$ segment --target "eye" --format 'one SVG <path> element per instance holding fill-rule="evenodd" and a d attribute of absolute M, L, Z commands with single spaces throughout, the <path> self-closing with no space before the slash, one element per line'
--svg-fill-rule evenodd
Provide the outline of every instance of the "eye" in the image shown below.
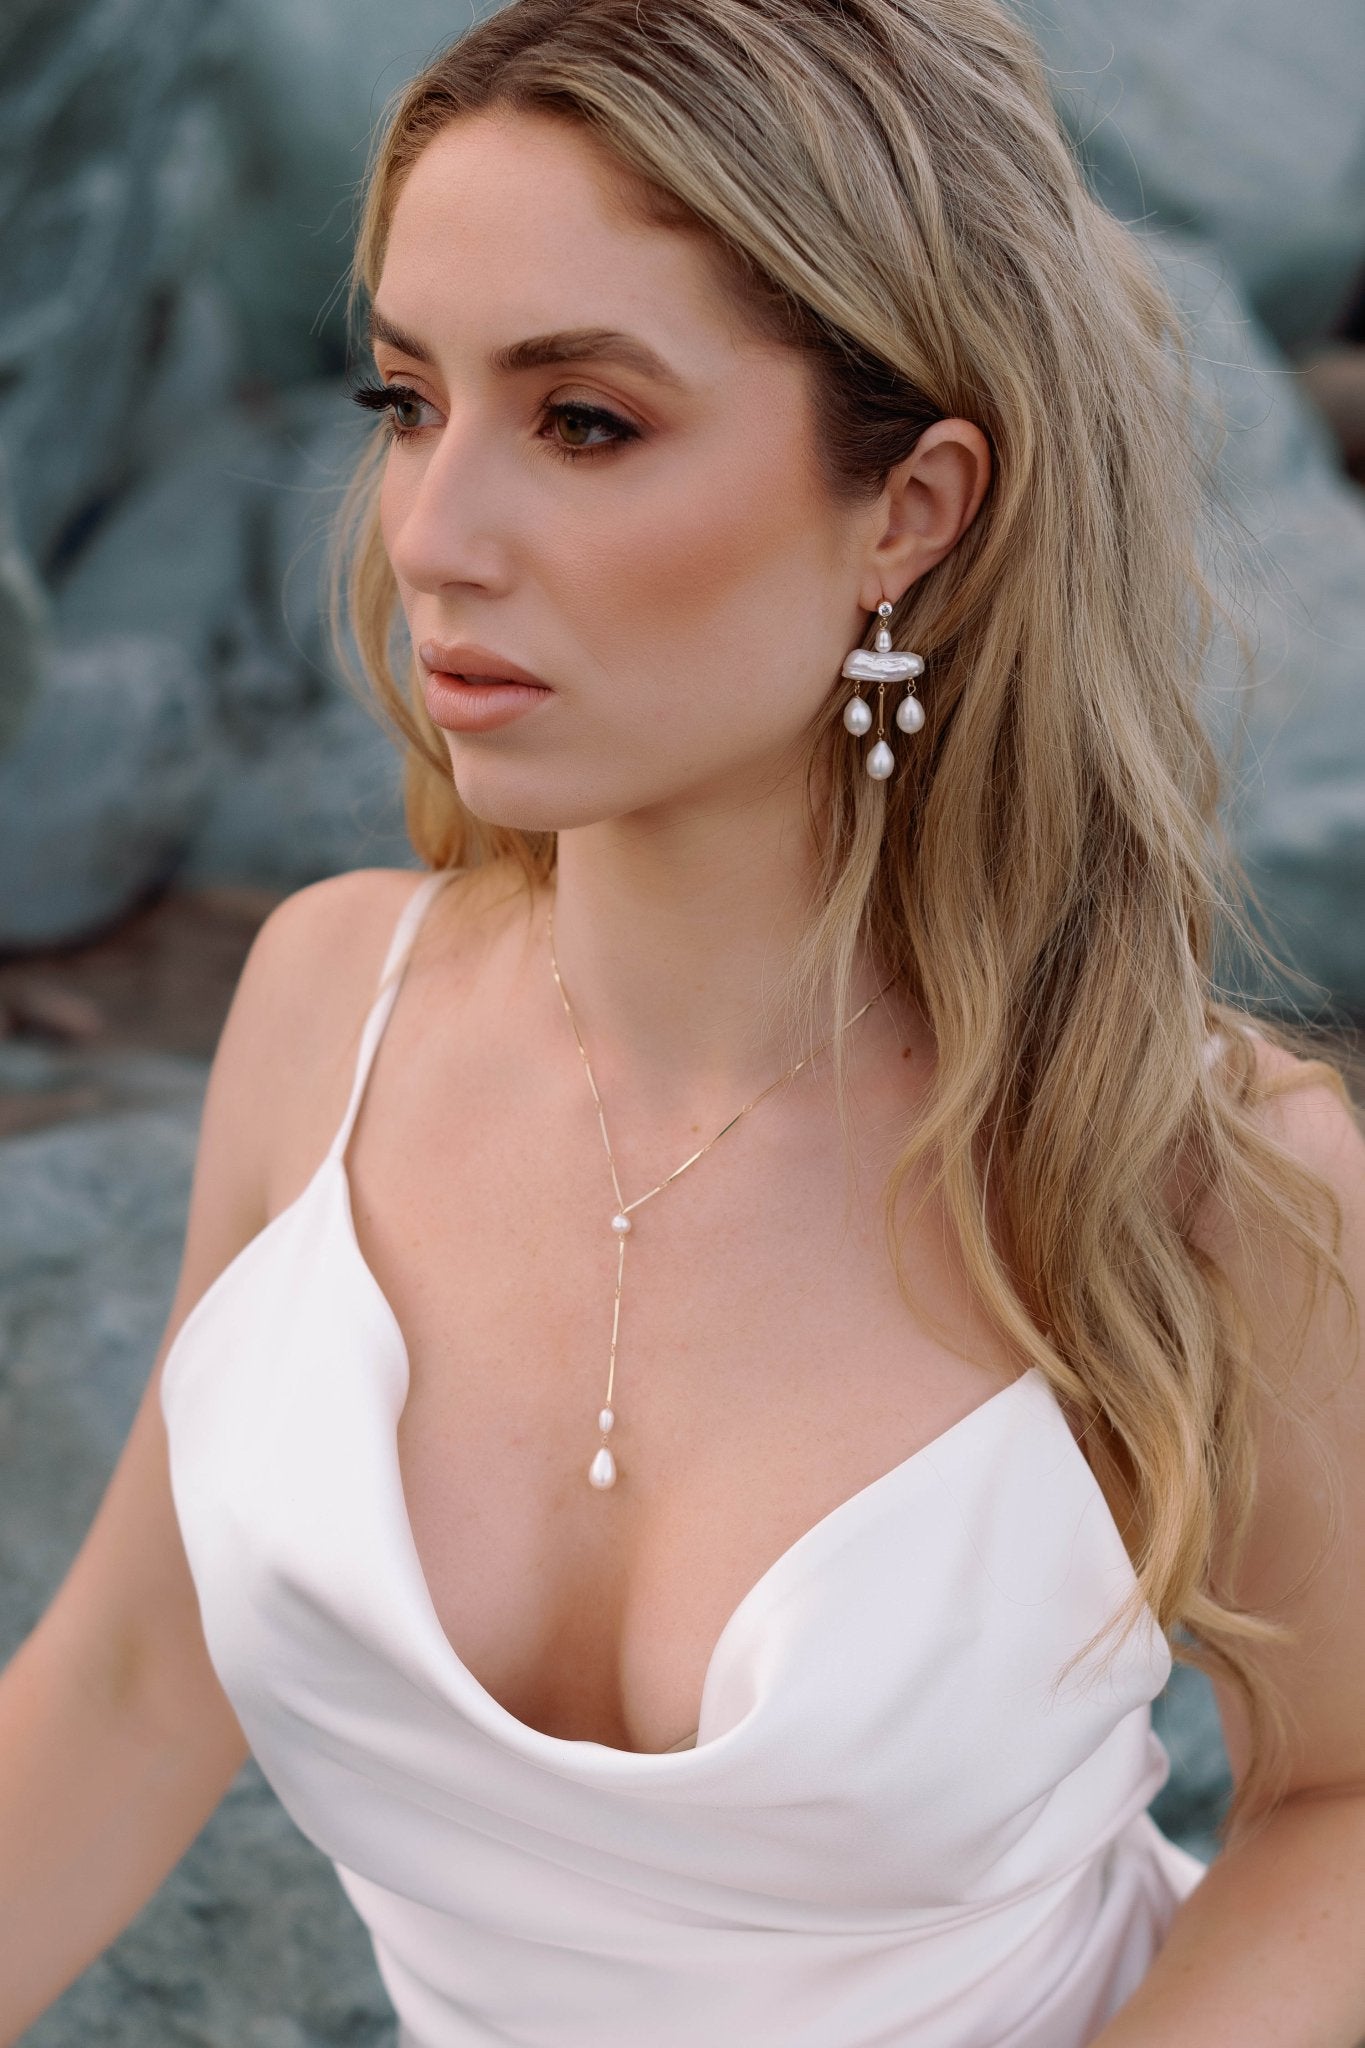
<path fill-rule="evenodd" d="M 552 428 L 565 422 L 607 429 L 610 436 L 608 440 L 581 446 L 567 445 L 547 436 L 543 430 L 540 436 L 555 455 L 570 461 L 604 453 L 640 436 L 639 430 L 628 422 L 604 408 L 567 401 L 547 405 L 545 416 Z"/>
<path fill-rule="evenodd" d="M 407 440 L 422 430 L 419 426 L 401 424 L 398 415 L 400 407 L 419 407 L 428 403 L 418 392 L 401 384 L 363 383 L 353 389 L 349 394 L 353 402 L 367 409 L 387 415 L 384 423 L 386 431 L 393 441 Z"/>
<path fill-rule="evenodd" d="M 557 458 L 571 462 L 595 457 L 641 437 L 639 428 L 607 409 L 573 401 L 561 401 L 546 406 L 537 436 Z M 403 384 L 363 383 L 350 391 L 352 401 L 365 408 L 385 415 L 385 429 L 392 443 L 411 439 L 424 430 L 420 423 L 402 421 L 399 410 L 422 407 L 430 403 L 419 393 Z M 606 439 L 575 446 L 556 437 L 562 424 L 571 433 L 587 429 L 606 433 Z"/>

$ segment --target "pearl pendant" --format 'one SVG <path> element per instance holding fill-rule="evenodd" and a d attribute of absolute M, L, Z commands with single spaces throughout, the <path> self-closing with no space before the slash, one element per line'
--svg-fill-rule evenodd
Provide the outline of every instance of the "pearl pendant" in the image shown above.
<path fill-rule="evenodd" d="M 617 1476 L 616 1464 L 611 1450 L 605 1444 L 597 1452 L 588 1470 L 588 1475 L 591 1485 L 600 1490 L 610 1489 L 615 1483 Z"/>
<path fill-rule="evenodd" d="M 632 1228 L 632 1223 L 630 1218 L 621 1212 L 611 1218 L 611 1229 L 619 1236 L 629 1233 Z"/>
<path fill-rule="evenodd" d="M 874 779 L 885 780 L 893 774 L 895 767 L 895 757 L 889 745 L 883 740 L 879 740 L 869 752 L 866 758 L 865 764 L 868 775 Z"/>
<path fill-rule="evenodd" d="M 925 716 L 923 706 L 913 694 L 908 694 L 896 708 L 895 719 L 897 727 L 905 733 L 913 733 L 918 731 L 924 726 Z"/>
<path fill-rule="evenodd" d="M 856 695 L 848 701 L 843 712 L 843 724 L 850 733 L 856 736 L 860 736 L 871 730 L 872 714 L 870 707 L 861 696 Z"/>

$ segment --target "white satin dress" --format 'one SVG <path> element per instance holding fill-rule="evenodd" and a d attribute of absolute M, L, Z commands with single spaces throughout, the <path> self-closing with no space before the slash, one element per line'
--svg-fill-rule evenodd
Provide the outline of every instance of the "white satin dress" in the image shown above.
<path fill-rule="evenodd" d="M 369 1933 L 405 2048 L 1083 2048 L 1136 1987 L 1204 1865 L 1163 1836 L 1146 1812 L 1170 1768 L 1148 1712 L 1172 1665 L 1151 1610 L 1115 1659 L 1058 1674 L 1135 1583 L 1107 1503 L 1044 1377 L 1031 1370 L 822 1518 L 767 1569 L 727 1621 L 710 1659 L 693 1746 L 646 1754 L 535 1732 L 497 1703 L 461 1663 L 435 1613 L 405 1510 L 395 1435 L 409 1376 L 402 1335 L 355 1236 L 343 1154 L 416 927 L 444 877 L 419 882 L 401 914 L 362 1038 L 350 1101 L 335 1139 L 304 1191 L 245 1246 L 191 1310 L 166 1358 L 162 1387 L 174 1499 L 213 1664 L 262 1772 L 299 1828 L 329 1859 Z"/>

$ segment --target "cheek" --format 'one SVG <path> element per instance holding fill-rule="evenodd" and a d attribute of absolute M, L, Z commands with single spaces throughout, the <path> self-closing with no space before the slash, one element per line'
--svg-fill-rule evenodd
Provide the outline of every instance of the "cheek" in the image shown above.
<path fill-rule="evenodd" d="M 389 455 L 382 470 L 377 503 L 380 532 L 385 549 L 392 563 L 395 539 L 401 528 L 414 494 L 414 483 L 410 480 L 404 481 L 402 461 L 396 462 Z"/>
<path fill-rule="evenodd" d="M 603 518 L 578 527 L 565 552 L 562 602 L 574 606 L 582 643 L 593 648 L 611 677 L 658 698 L 661 717 L 679 725 L 712 695 L 723 696 L 742 726 L 746 704 L 766 723 L 787 703 L 795 723 L 805 720 L 833 681 L 824 647 L 833 621 L 846 611 L 846 596 L 838 586 L 833 536 L 808 483 L 790 461 L 762 463 L 751 439 L 670 468 Z"/>

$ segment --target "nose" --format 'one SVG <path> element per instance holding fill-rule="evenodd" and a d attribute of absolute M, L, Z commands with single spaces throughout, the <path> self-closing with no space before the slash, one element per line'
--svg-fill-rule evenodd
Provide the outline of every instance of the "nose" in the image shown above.
<path fill-rule="evenodd" d="M 489 447 L 472 421 L 461 429 L 450 422 L 414 448 L 396 448 L 388 455 L 380 502 L 381 523 L 390 564 L 401 583 L 431 594 L 453 583 L 491 585 L 500 579 L 505 552 L 499 537 L 499 488 Z"/>

